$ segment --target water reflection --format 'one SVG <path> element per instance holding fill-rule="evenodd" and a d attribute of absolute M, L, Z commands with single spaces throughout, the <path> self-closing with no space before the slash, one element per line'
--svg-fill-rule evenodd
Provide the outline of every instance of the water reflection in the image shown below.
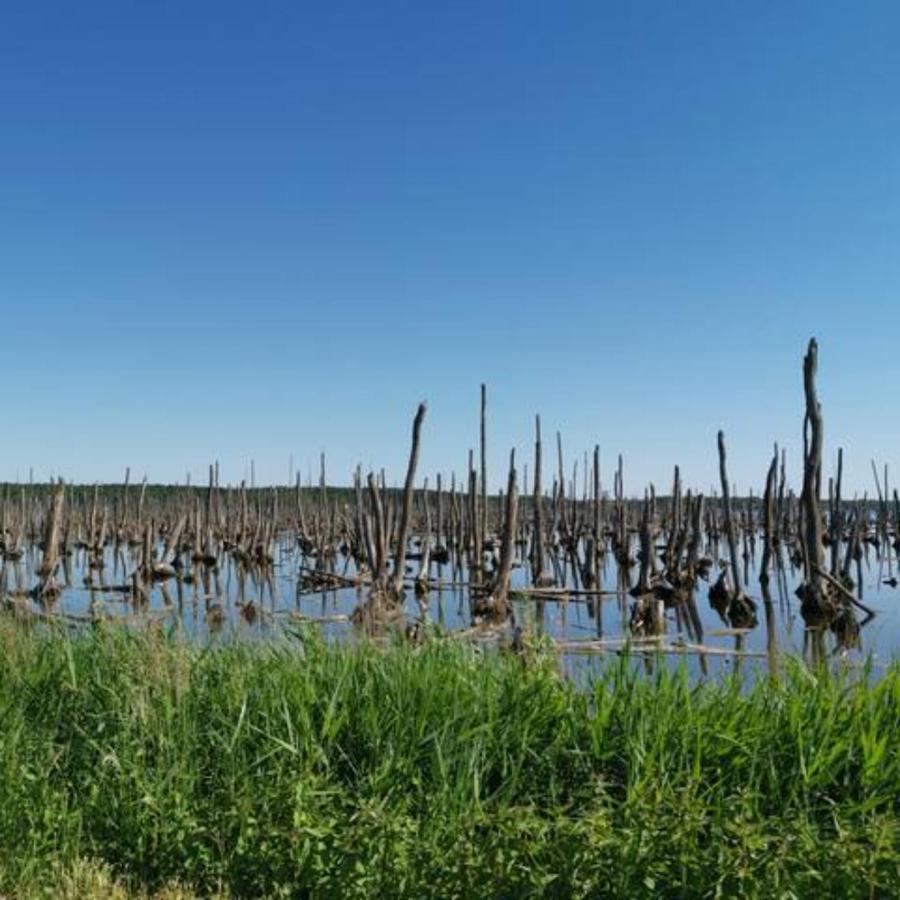
<path fill-rule="evenodd" d="M 782 545 L 775 548 L 770 579 L 759 580 L 757 549 L 762 537 L 752 529 L 743 530 L 742 573 L 752 606 L 735 610 L 721 577 L 724 571 L 718 537 L 702 537 L 695 548 L 678 550 L 694 556 L 697 576 L 691 584 L 664 579 L 658 570 L 641 585 L 641 558 L 652 568 L 657 558 L 636 533 L 623 544 L 596 548 L 583 540 L 576 545 L 547 548 L 555 586 L 532 586 L 528 534 L 520 539 L 511 582 L 512 619 L 503 629 L 473 629 L 473 593 L 465 554 L 413 540 L 407 559 L 408 586 L 395 625 L 398 632 L 419 641 L 429 624 L 487 642 L 512 641 L 515 635 L 542 635 L 557 642 L 568 669 L 574 672 L 626 647 L 651 665 L 654 658 L 685 659 L 698 674 L 741 666 L 748 659 L 778 673 L 781 656 L 801 654 L 813 666 L 838 658 L 855 663 L 869 654 L 882 663 L 894 655 L 900 638 L 900 621 L 895 608 L 894 544 L 869 538 L 853 543 L 858 523 L 850 527 L 848 539 L 829 553 L 839 566 L 839 587 L 865 616 L 841 614 L 827 627 L 809 627 L 798 614 L 799 560 Z M 106 618 L 138 627 L 148 622 L 175 627 L 202 641 L 235 634 L 254 640 L 274 638 L 293 622 L 316 622 L 331 639 L 346 639 L 354 633 L 353 616 L 367 598 L 368 586 L 357 583 L 362 573 L 346 541 L 336 540 L 330 552 L 321 554 L 291 531 L 272 536 L 269 552 L 252 559 L 225 545 L 199 552 L 189 547 L 173 554 L 160 542 L 155 557 L 164 561 L 149 580 L 138 577 L 144 542 L 108 542 L 99 552 L 80 545 L 62 556 L 57 594 L 50 599 L 37 592 L 42 553 L 34 541 L 5 553 L 0 570 L 0 593 L 8 613 L 79 624 Z M 493 549 L 485 547 L 484 573 L 497 563 Z M 593 561 L 588 567 L 578 562 L 589 553 Z"/>

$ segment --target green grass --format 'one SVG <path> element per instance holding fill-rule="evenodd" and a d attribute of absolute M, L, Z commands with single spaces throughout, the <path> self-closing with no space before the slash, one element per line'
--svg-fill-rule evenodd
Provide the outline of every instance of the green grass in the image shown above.
<path fill-rule="evenodd" d="M 790 666 L 781 681 L 742 685 L 735 679 L 695 687 L 684 671 L 639 675 L 626 663 L 611 663 L 591 690 L 578 689 L 559 675 L 555 659 L 536 650 L 527 667 L 518 658 L 445 641 L 418 649 L 328 645 L 308 634 L 280 647 L 232 643 L 206 650 L 169 636 L 103 627 L 79 637 L 0 624 L 0 896 L 106 896 L 165 891 L 164 896 L 487 897 L 900 896 L 900 666 L 875 679 L 837 679 Z"/>

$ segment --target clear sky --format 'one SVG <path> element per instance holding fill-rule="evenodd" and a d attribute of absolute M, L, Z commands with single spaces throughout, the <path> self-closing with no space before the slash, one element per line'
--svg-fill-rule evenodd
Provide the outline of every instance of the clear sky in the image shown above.
<path fill-rule="evenodd" d="M 818 336 L 829 471 L 837 443 L 843 444 L 851 487 L 872 490 L 869 460 L 887 461 L 900 479 L 900 445 L 896 392 L 900 373 L 900 3 L 577 2 L 573 3 L 288 2 L 64 3 L 6 0 L 0 7 L 0 361 L 3 374 L 0 479 L 55 474 L 78 480 L 118 480 L 126 467 L 155 481 L 205 478 L 206 463 L 218 457 L 225 482 L 246 477 L 253 457 L 258 481 L 287 481 L 291 453 L 304 478 L 326 450 L 330 480 L 343 483 L 358 460 L 401 480 L 415 406 L 428 398 L 420 473 L 463 471 L 468 448 L 477 446 L 479 382 L 489 383 L 491 488 L 498 487 L 510 446 L 530 464 L 534 413 L 541 412 L 547 442 L 560 429 L 569 459 L 600 443 L 607 484 L 617 452 L 626 454 L 626 489 L 637 494 L 649 480 L 667 488 L 676 461 L 690 484 L 706 489 L 716 478 L 716 430 L 725 429 L 738 488 L 761 488 L 773 441 L 789 447 L 789 473 L 798 479 L 802 412 L 801 361 L 809 335 Z"/>

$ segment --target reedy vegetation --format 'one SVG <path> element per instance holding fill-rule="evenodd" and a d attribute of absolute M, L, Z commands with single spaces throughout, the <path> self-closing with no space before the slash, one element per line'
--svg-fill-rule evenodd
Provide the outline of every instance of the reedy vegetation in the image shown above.
<path fill-rule="evenodd" d="M 560 676 L 556 656 L 538 645 L 524 656 L 482 651 L 454 640 L 430 640 L 423 647 L 329 644 L 308 631 L 267 646 L 237 641 L 203 647 L 157 631 L 136 632 L 106 625 L 78 634 L 0 622 L 0 891 L 26 896 L 60 891 L 80 871 L 108 873 L 130 890 L 153 892 L 174 881 L 199 894 L 371 897 L 580 896 L 885 896 L 900 894 L 898 838 L 900 667 L 841 676 L 790 665 L 781 678 L 693 683 L 685 671 L 662 666 L 650 677 L 626 658 L 610 664 L 587 690 Z"/>

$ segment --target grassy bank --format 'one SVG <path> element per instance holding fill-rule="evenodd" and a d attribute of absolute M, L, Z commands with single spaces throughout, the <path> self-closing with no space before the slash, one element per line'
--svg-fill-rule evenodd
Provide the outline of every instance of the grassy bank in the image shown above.
<path fill-rule="evenodd" d="M 251 896 L 468 897 L 499 896 L 900 896 L 900 667 L 876 681 L 851 684 L 793 669 L 776 685 L 764 679 L 743 691 L 737 681 L 693 687 L 683 673 L 636 676 L 615 662 L 589 693 L 560 678 L 554 660 L 537 655 L 526 668 L 520 659 L 447 643 L 416 650 L 330 647 L 309 636 L 279 648 L 235 644 L 204 650 L 164 636 L 103 629 L 75 638 L 0 625 L 0 895 L 110 895 L 115 880 L 123 891 Z"/>

